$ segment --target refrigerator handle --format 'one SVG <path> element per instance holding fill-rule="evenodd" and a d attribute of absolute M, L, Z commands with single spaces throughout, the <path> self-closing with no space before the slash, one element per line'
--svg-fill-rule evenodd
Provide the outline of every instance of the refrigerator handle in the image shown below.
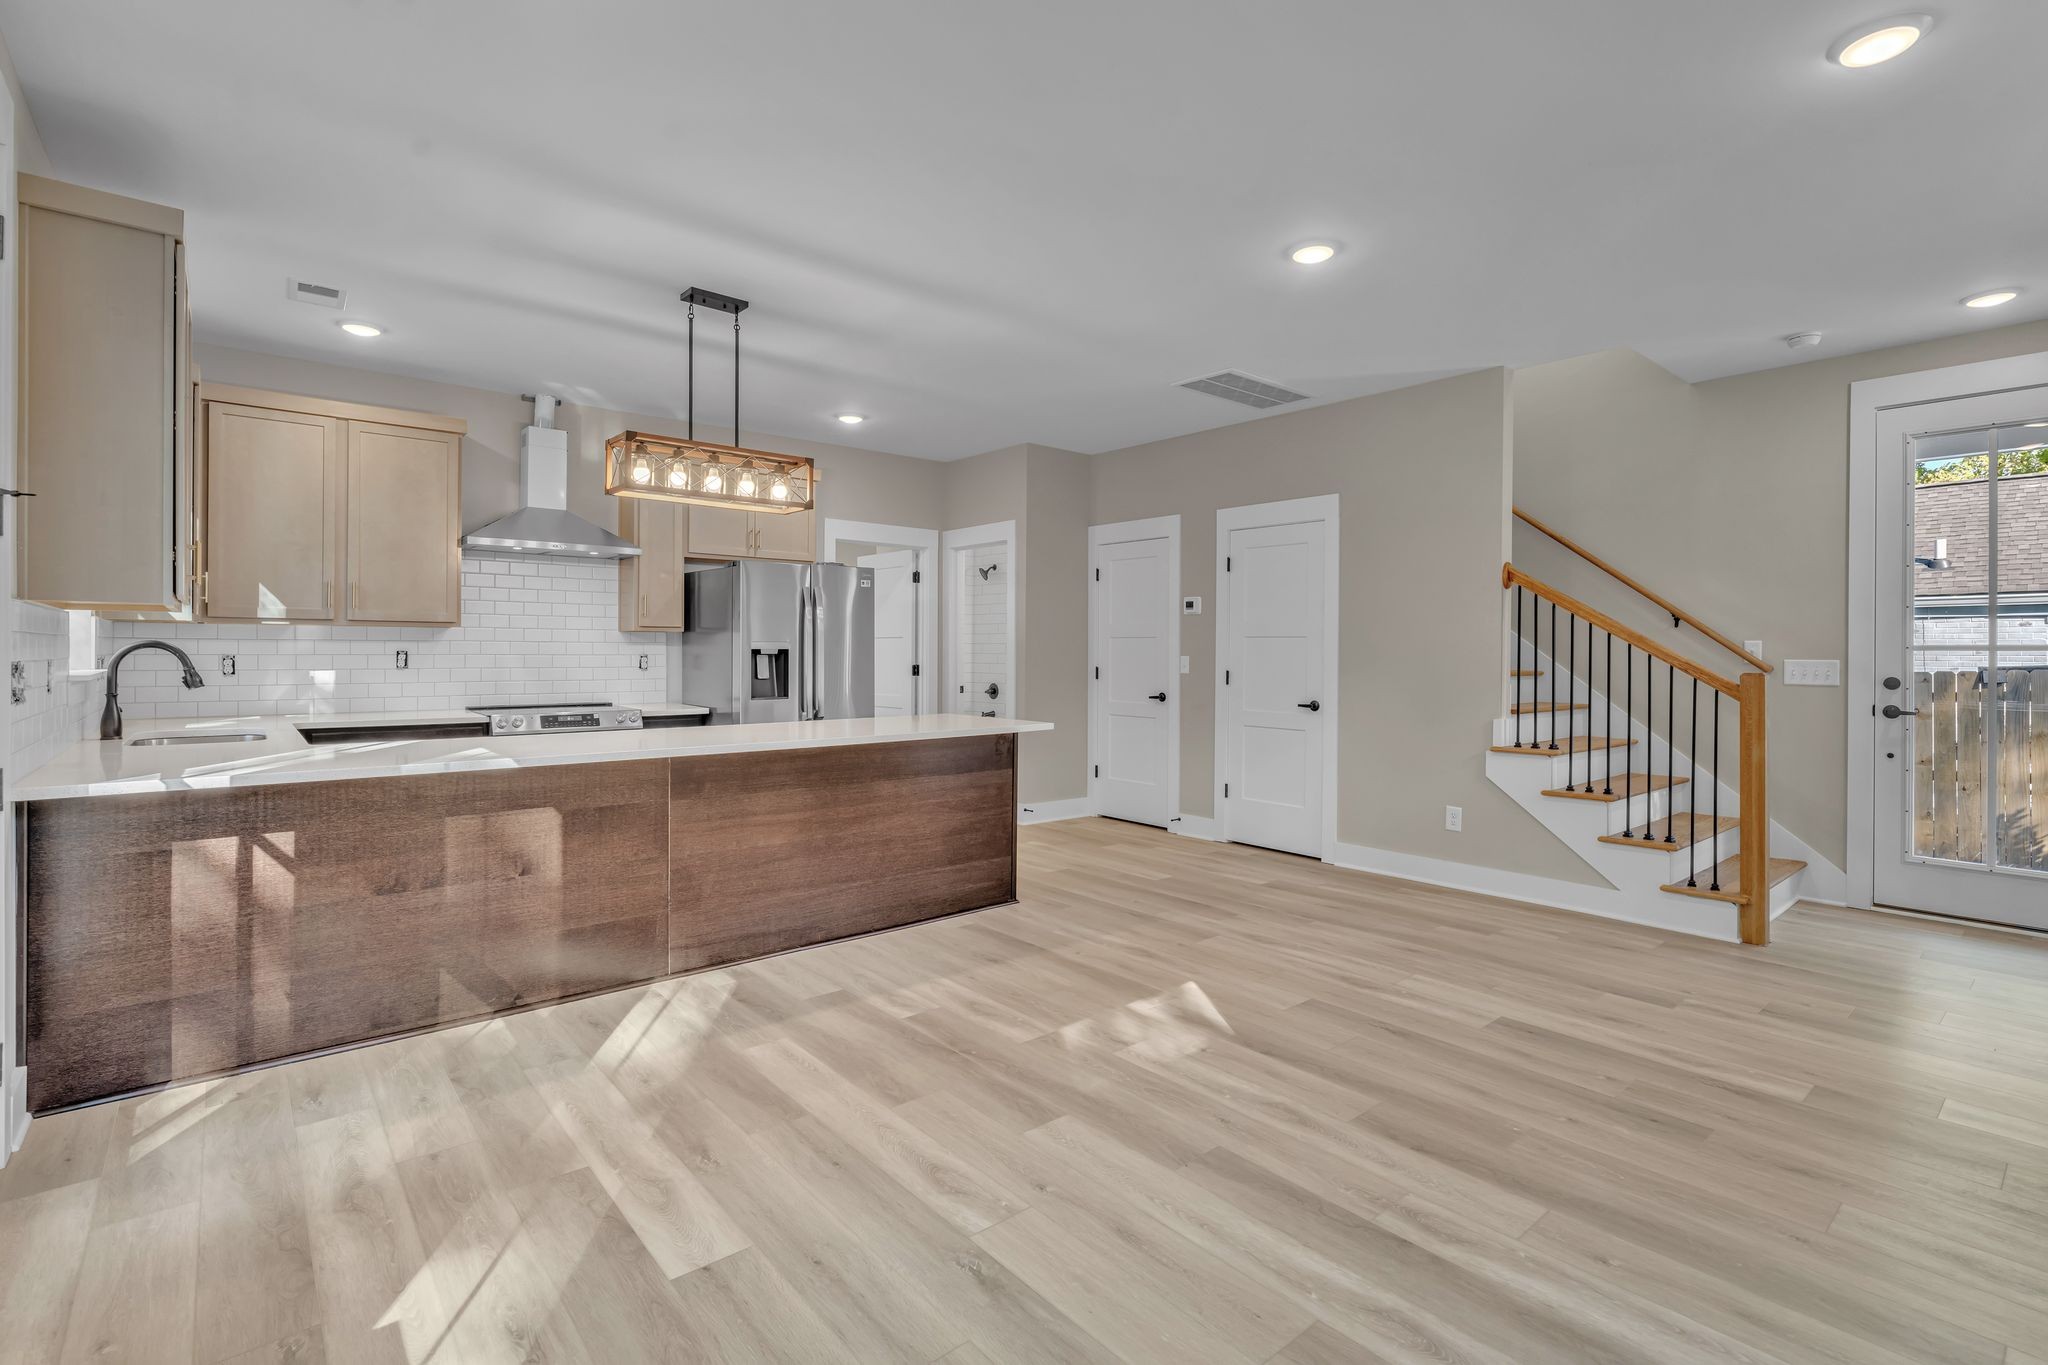
<path fill-rule="evenodd" d="M 805 571 L 802 593 L 801 647 L 803 654 L 801 677 L 803 694 L 799 705 L 799 717 L 805 720 L 819 719 L 821 709 L 818 705 L 818 671 L 817 594 L 809 571 Z"/>

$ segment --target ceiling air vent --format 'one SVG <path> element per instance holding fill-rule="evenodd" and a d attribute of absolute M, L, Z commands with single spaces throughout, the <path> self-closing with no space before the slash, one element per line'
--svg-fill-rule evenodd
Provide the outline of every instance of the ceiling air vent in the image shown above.
<path fill-rule="evenodd" d="M 344 306 L 346 290 L 297 279 L 287 279 L 287 297 L 295 301 L 338 310 Z"/>
<path fill-rule="evenodd" d="M 1227 371 L 1182 382 L 1181 387 L 1256 408 L 1262 409 L 1303 401 L 1307 395 L 1237 372 Z"/>

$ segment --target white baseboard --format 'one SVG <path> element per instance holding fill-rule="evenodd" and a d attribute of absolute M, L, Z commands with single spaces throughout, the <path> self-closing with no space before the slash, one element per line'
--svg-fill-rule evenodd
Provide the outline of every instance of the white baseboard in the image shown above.
<path fill-rule="evenodd" d="M 1066 820 L 1094 815 L 1093 803 L 1089 797 L 1079 797 L 1047 802 L 1037 802 L 1020 806 L 1018 822 L 1024 825 Z"/>
<path fill-rule="evenodd" d="M 1696 898 L 1668 897 L 1672 905 L 1639 905 L 1612 887 L 1576 883 L 1528 874 L 1339 842 L 1332 865 L 1432 885 L 1582 913 L 1729 942 L 1739 942 L 1735 906 Z"/>
<path fill-rule="evenodd" d="M 1181 815 L 1170 818 L 1167 829 L 1173 833 L 1212 842 L 1222 842 L 1223 838 L 1219 823 L 1211 817 Z"/>

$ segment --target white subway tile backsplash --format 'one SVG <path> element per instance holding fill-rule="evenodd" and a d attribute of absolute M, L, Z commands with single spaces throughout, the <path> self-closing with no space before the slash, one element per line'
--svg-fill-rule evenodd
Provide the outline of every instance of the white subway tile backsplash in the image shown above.
<path fill-rule="evenodd" d="M 448 629 L 103 622 L 108 654 L 135 639 L 160 638 L 188 650 L 207 684 L 195 692 L 179 687 L 175 660 L 155 650 L 132 655 L 122 666 L 123 712 L 133 718 L 231 715 L 256 709 L 322 712 L 453 709 L 482 703 L 580 701 L 650 704 L 666 700 L 665 651 L 617 629 L 616 566 L 607 560 L 594 563 L 465 558 L 462 626 Z M 220 671 L 222 654 L 235 654 L 238 668 L 232 677 Z M 408 668 L 395 667 L 395 650 L 408 651 Z M 649 655 L 649 669 L 637 666 L 642 654 Z"/>

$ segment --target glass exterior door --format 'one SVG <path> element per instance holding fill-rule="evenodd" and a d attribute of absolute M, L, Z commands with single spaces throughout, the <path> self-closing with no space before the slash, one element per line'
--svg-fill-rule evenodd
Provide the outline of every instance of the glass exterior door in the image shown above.
<path fill-rule="evenodd" d="M 1895 419 L 1896 457 L 1880 497 L 1881 535 L 1896 555 L 1881 571 L 1877 668 L 1881 703 L 1875 716 L 1880 791 L 1876 889 L 1879 902 L 1979 919 L 2048 927 L 2048 394 L 2037 390 L 1925 405 Z M 1946 426 L 1944 419 L 1974 418 L 1974 424 Z"/>

